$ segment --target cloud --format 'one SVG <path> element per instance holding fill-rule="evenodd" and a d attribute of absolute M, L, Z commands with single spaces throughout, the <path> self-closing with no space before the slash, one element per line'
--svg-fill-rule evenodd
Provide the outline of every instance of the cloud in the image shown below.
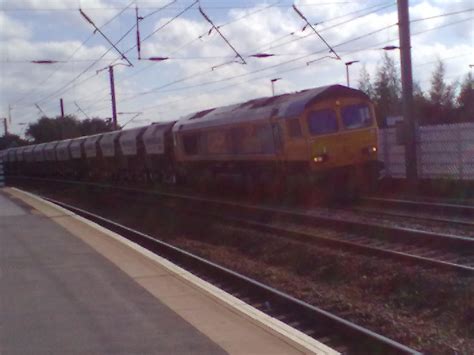
<path fill-rule="evenodd" d="M 6 15 L 2 12 L 0 12 L 0 41 L 7 41 L 11 39 L 26 38 L 30 37 L 31 33 L 30 29 L 26 26 L 18 21 L 11 18 Z"/>
<path fill-rule="evenodd" d="M 142 43 L 142 57 L 169 56 L 170 60 L 158 63 L 134 60 L 134 68 L 116 66 L 115 71 L 118 111 L 144 111 L 142 117 L 152 121 L 175 118 L 192 111 L 233 103 L 271 94 L 270 78 L 282 77 L 276 84 L 277 94 L 334 83 L 345 83 L 345 61 L 356 60 L 361 62 L 350 67 L 351 83 L 356 83 L 363 64 L 373 76 L 383 52 L 380 48 L 387 44 L 398 45 L 397 10 L 395 6 L 362 2 L 314 6 L 314 0 L 301 0 L 296 4 L 319 32 L 336 50 L 342 61 L 327 58 L 329 51 L 323 42 L 308 28 L 303 31 L 304 21 L 289 7 L 271 6 L 271 2 L 261 2 L 252 7 L 207 12 L 233 46 L 247 61 L 246 65 L 228 62 L 238 61 L 233 51 L 214 30 L 208 35 L 210 25 L 194 10 L 175 20 Z M 452 22 L 472 17 L 472 12 L 412 23 L 412 53 L 415 79 L 424 87 L 428 86 L 434 59 L 446 58 L 447 77 L 452 81 L 468 71 L 466 53 L 472 52 L 473 30 L 472 21 L 444 27 Z M 97 58 L 107 49 L 107 43 L 98 35 L 75 54 L 73 62 L 57 67 L 20 64 L 4 64 L 2 72 L 2 98 L 0 110 L 34 88 L 33 93 L 14 108 L 22 119 L 35 119 L 38 114 L 33 102 L 49 95 L 66 84 L 92 62 L 86 60 Z M 10 22 L 19 29 L 2 38 L 3 53 L 8 53 L 9 59 L 66 58 L 78 47 L 86 33 L 91 33 L 91 26 L 74 11 L 68 11 L 51 13 L 55 16 L 60 13 L 61 19 L 49 22 L 54 31 L 63 31 L 67 40 L 55 38 L 50 40 L 32 37 L 27 24 L 16 16 L 0 13 L 0 24 Z M 110 116 L 110 97 L 108 75 L 106 70 L 95 76 L 94 71 L 107 65 L 108 61 L 98 63 L 66 92 L 60 92 L 41 104 L 48 113 L 56 113 L 59 95 L 65 99 L 67 109 L 76 112 L 75 101 L 90 115 Z M 431 17 L 468 8 L 469 3 L 434 0 L 413 2 L 410 11 L 412 19 Z M 81 5 L 97 24 L 104 23 L 124 7 L 111 0 L 81 0 Z M 140 23 L 142 40 L 171 19 L 180 11 L 175 7 L 145 19 Z M 133 11 L 126 11 L 106 28 L 107 34 L 116 39 L 134 24 Z M 37 9 L 45 6 L 41 0 L 6 1 L 9 7 L 29 6 Z M 48 1 L 47 7 L 78 8 L 79 2 Z M 120 46 L 123 51 L 135 45 L 135 34 L 133 30 Z M 257 59 L 248 56 L 259 52 L 272 53 L 273 57 Z M 31 20 L 32 27 L 43 23 L 44 17 Z M 81 35 L 71 30 L 80 21 Z M 133 49 L 127 55 L 136 59 L 136 53 Z M 149 13 L 153 9 L 142 9 L 141 14 Z M 92 10 L 96 7 L 106 7 L 104 11 Z M 390 53 L 398 60 L 398 50 Z M 89 76 L 93 77 L 81 84 L 82 79 Z"/>

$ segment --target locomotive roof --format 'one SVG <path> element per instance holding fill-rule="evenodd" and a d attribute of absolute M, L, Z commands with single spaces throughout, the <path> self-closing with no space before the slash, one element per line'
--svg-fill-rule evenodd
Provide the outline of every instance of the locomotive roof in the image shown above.
<path fill-rule="evenodd" d="M 326 99 L 332 96 L 354 96 L 367 97 L 363 92 L 341 85 L 330 85 L 301 91 L 293 93 L 255 99 L 242 103 L 210 109 L 188 115 L 180 119 L 175 126 L 173 130 L 184 130 L 205 127 L 220 124 L 223 122 L 233 122 L 250 121 L 260 119 L 267 119 L 271 117 L 282 118 L 294 117 L 300 114 L 310 105 L 320 100 Z"/>

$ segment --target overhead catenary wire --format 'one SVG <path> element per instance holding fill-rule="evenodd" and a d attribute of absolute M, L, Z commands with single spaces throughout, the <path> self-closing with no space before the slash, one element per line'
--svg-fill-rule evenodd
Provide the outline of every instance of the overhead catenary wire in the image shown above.
<path fill-rule="evenodd" d="M 62 92 L 62 90 L 68 91 L 67 87 L 72 84 L 89 70 L 96 65 L 98 61 L 105 57 L 105 55 L 111 51 L 112 47 L 110 47 L 100 58 L 90 65 L 85 69 L 78 75 L 65 85 L 58 90 L 54 92 L 46 97 L 37 102 L 43 102 L 48 99 L 57 95 Z M 120 43 L 128 34 L 136 28 L 136 23 L 114 44 L 116 45 Z M 141 41 L 143 41 L 150 37 L 155 33 L 165 26 L 160 26 L 162 27 L 156 30 L 151 34 L 146 37 Z M 89 80 L 95 76 L 91 76 L 84 80 L 79 83 L 76 83 L 77 86 Z M 122 53 L 126 54 L 136 47 L 136 43 L 135 45 Z M 190 7 L 189 7 L 182 11 L 177 15 L 179 16 L 183 13 L 187 11 Z M 116 64 L 117 60 L 114 60 L 110 65 Z M 175 16 L 173 19 L 177 18 Z"/>
<path fill-rule="evenodd" d="M 225 78 L 207 82 L 195 84 L 181 89 L 186 89 L 206 86 L 250 75 L 287 64 L 315 54 L 321 53 L 325 50 L 314 52 L 304 56 L 271 66 L 259 69 L 249 72 Z M 391 27 L 394 27 L 398 24 L 394 23 L 394 24 L 389 25 L 367 33 L 342 42 L 333 47 L 339 47 L 383 31 Z M 454 22 L 426 30 L 416 32 L 411 35 L 416 36 L 437 29 L 464 22 L 472 19 L 466 19 Z M 346 53 L 354 53 L 373 49 L 373 47 L 392 42 L 395 40 L 388 40 L 390 41 L 385 41 L 360 49 L 353 50 Z M 124 102 L 142 95 L 146 95 L 154 92 L 150 89 L 149 91 L 140 93 L 128 98 L 122 100 Z M 170 86 L 172 83 L 168 83 L 154 89 L 154 91 L 162 91 L 161 89 Z M 276 74 L 280 74 L 283 72 L 277 72 Z M 296 69 L 290 69 L 295 71 Z M 275 73 L 271 74 L 275 75 Z"/>
<path fill-rule="evenodd" d="M 231 78 L 235 78 L 247 76 L 255 73 L 275 68 L 307 58 L 313 55 L 318 54 L 325 51 L 323 49 L 294 58 L 286 61 L 262 68 L 230 77 L 207 82 L 195 85 L 204 86 L 209 85 L 215 83 L 226 81 Z M 122 98 L 122 102 L 130 100 L 140 96 L 148 95 L 175 84 L 181 82 L 188 80 L 199 75 L 203 73 L 209 72 L 209 70 L 205 72 L 196 73 L 191 76 L 182 78 L 159 86 L 140 93 L 134 94 L 133 96 L 123 99 Z M 334 47 L 338 47 L 346 44 L 380 32 L 392 27 L 396 26 L 396 23 L 389 25 L 356 37 L 352 39 L 344 41 L 334 46 Z"/>
<path fill-rule="evenodd" d="M 74 78 L 67 84 L 52 94 L 41 100 L 37 102 L 40 102 L 46 100 L 59 94 L 68 91 L 67 87 L 73 83 L 80 77 L 88 71 L 94 66 L 95 66 L 100 59 L 104 58 L 107 53 L 111 51 L 112 47 L 110 47 L 100 58 L 90 65 L 78 75 Z M 128 34 L 136 28 L 136 23 L 114 44 L 116 45 L 122 41 Z M 141 41 L 143 41 L 150 37 L 165 26 L 161 26 L 161 28 L 157 29 L 151 34 L 146 37 Z M 89 80 L 95 76 L 95 75 L 90 76 L 84 80 L 79 83 L 76 83 L 77 86 Z M 138 46 L 136 44 L 130 48 L 122 53 L 126 54 Z M 116 59 L 109 65 L 113 65 L 118 61 Z M 177 15 L 179 16 L 186 11 L 182 11 Z M 172 19 L 175 19 L 177 16 L 176 16 Z M 185 10 L 187 11 L 190 7 Z M 170 23 L 171 21 L 167 22 Z"/>
<path fill-rule="evenodd" d="M 395 6 L 396 3 L 392 3 L 384 5 L 373 10 L 368 12 L 363 13 L 345 20 L 320 29 L 319 32 L 324 32 L 334 28 L 338 28 L 341 26 L 380 11 L 386 9 L 390 7 Z M 305 35 L 294 38 L 282 43 L 274 44 L 273 45 L 274 41 L 270 42 L 260 50 L 268 50 L 283 47 L 287 45 L 304 39 L 310 37 L 314 35 L 313 32 Z M 280 40 L 294 35 L 298 32 L 303 32 L 302 30 L 298 30 L 290 33 L 290 35 L 283 36 Z M 329 21 L 322 21 L 317 24 L 321 25 Z M 361 11 L 357 11 L 357 13 Z"/>
<path fill-rule="evenodd" d="M 260 77 L 256 78 L 252 78 L 243 82 L 222 87 L 205 92 L 204 93 L 209 93 L 216 91 L 220 91 L 225 90 L 232 87 L 242 85 L 249 81 L 260 80 L 269 76 L 267 75 Z M 389 40 L 387 41 L 383 41 L 376 44 L 373 44 L 364 48 L 361 48 L 344 53 L 355 53 L 374 49 L 374 47 L 383 45 L 395 41 L 393 40 Z M 164 106 L 172 105 L 174 103 L 178 103 L 183 101 L 181 100 L 170 101 L 160 104 L 142 108 L 145 112 L 153 108 Z M 299 65 L 299 66 L 279 71 L 276 74 L 281 75 L 281 74 L 304 69 L 309 67 L 305 65 L 303 66 Z M 420 31 L 413 33 L 412 36 L 416 36 L 430 31 L 436 30 L 440 28 L 446 27 L 447 25 L 443 25 L 432 28 L 428 30 Z M 465 21 L 470 19 L 465 19 L 465 20 L 453 22 L 448 25 L 454 25 Z M 191 88 L 191 86 L 183 88 L 177 88 L 176 91 L 181 89 L 187 89 Z M 341 43 L 336 46 L 342 45 L 346 43 Z M 380 29 L 374 32 L 377 32 L 384 29 Z M 200 85 L 193 85 L 194 88 Z M 272 73 L 268 75 L 274 75 L 276 73 Z M 360 35 L 357 39 L 361 39 Z M 200 89 L 200 93 L 203 93 L 201 90 Z"/>
<path fill-rule="evenodd" d="M 67 63 L 71 61 L 71 60 L 79 51 L 82 47 L 86 44 L 94 37 L 94 33 L 92 33 L 86 37 L 80 44 L 63 63 L 62 65 L 56 67 L 54 71 L 50 74 L 45 77 L 42 81 L 29 91 L 17 100 L 15 101 L 13 105 L 17 104 L 24 100 L 25 98 L 30 96 L 46 83 L 49 80 Z M 105 27 L 120 16 L 127 9 L 133 4 L 135 0 L 131 2 L 124 8 L 100 26 L 101 29 Z"/>
<path fill-rule="evenodd" d="M 218 26 L 220 28 L 229 25 L 247 18 L 272 7 L 281 1 L 280 0 L 277 2 L 269 5 L 262 8 L 249 13 L 236 19 L 229 21 Z M 167 55 L 171 59 L 176 59 L 181 60 L 186 58 L 173 58 L 172 55 L 182 50 L 182 49 L 199 40 L 208 33 L 208 30 L 197 37 L 185 43 Z M 156 65 L 155 63 L 149 63 L 149 64 L 127 76 L 126 77 L 127 79 L 131 77 L 135 76 L 147 70 Z"/>
<path fill-rule="evenodd" d="M 279 75 L 302 70 L 308 70 L 309 66 L 305 65 L 299 65 L 299 66 L 280 71 L 276 73 L 270 73 L 264 76 L 249 79 L 241 82 L 219 87 L 211 90 L 203 91 L 201 90 L 196 94 L 201 95 L 210 94 L 214 92 L 220 92 L 225 91 L 234 87 L 241 86 L 247 84 L 248 82 L 262 80 L 268 80 L 268 78 L 275 75 Z M 144 107 L 142 108 L 143 112 L 147 112 L 151 111 L 156 108 L 163 107 L 169 107 L 169 109 L 161 112 L 174 111 L 177 109 L 171 106 L 175 104 L 183 103 L 181 99 L 177 99 L 179 100 L 167 101 L 162 103 Z M 444 61 L 465 56 L 471 55 L 471 53 L 467 53 L 455 56 L 440 58 L 440 60 Z M 432 61 L 413 65 L 416 67 L 432 63 L 438 61 Z M 354 53 L 366 50 L 366 49 L 358 49 L 360 50 L 350 52 Z M 389 41 L 378 43 L 378 45 L 383 45 Z M 190 106 L 186 104 L 185 110 L 189 110 Z M 199 107 L 199 105 L 192 105 L 191 107 Z M 186 89 L 189 87 L 181 88 L 182 89 Z M 321 57 L 318 59 L 322 59 L 325 57 Z M 371 49 L 371 47 L 367 48 L 367 49 Z M 173 91 L 171 90 L 167 91 L 164 92 Z M 169 116 L 167 119 L 171 119 Z"/>
<path fill-rule="evenodd" d="M 92 20 L 89 16 L 85 14 L 85 12 L 81 9 L 79 9 L 80 14 L 85 18 L 87 22 L 88 22 L 95 28 L 94 33 L 97 32 L 102 35 L 102 36 L 111 46 L 114 49 L 121 55 L 121 59 L 126 60 L 129 66 L 133 66 L 133 65 L 130 61 L 125 55 L 100 29 Z"/>
<path fill-rule="evenodd" d="M 195 0 L 192 4 L 188 6 L 163 24 L 149 34 L 140 41 L 143 42 L 150 38 L 158 32 L 162 30 L 171 23 L 188 11 L 196 4 L 200 1 L 199 0 Z M 126 54 L 138 47 L 138 43 L 136 43 L 123 52 Z M 120 59 L 116 59 L 110 64 L 112 65 L 118 61 Z M 134 27 L 135 29 L 137 24 L 135 24 Z"/>
<path fill-rule="evenodd" d="M 142 40 L 140 41 L 142 42 L 148 39 L 155 34 L 164 28 L 168 25 L 193 7 L 200 0 L 196 0 L 182 11 L 173 17 L 165 23 L 156 29 Z M 136 43 L 136 44 L 129 48 L 124 52 L 126 54 L 137 47 L 139 43 Z M 114 65 L 114 64 L 117 60 L 116 58 L 110 65 Z M 135 28 L 137 24 L 135 24 L 134 28 Z M 162 9 L 164 8 L 163 6 Z"/>
<path fill-rule="evenodd" d="M 358 14 L 357 16 L 336 24 L 328 28 L 322 29 L 325 30 L 345 24 L 362 17 L 380 11 L 384 9 L 395 5 L 395 2 L 385 3 L 379 4 L 355 11 L 347 13 L 343 15 L 338 16 L 331 19 L 320 22 L 321 23 L 326 23 L 345 17 L 352 15 Z M 155 63 L 150 63 L 149 65 L 125 77 L 129 78 L 138 74 L 152 67 Z M 203 36 L 207 34 L 207 30 L 205 33 L 179 47 L 178 49 L 169 54 L 172 54 L 177 52 L 185 46 L 199 39 Z M 208 74 L 208 70 L 192 75 L 191 74 L 191 78 L 202 75 Z M 240 19 L 250 16 L 256 13 L 256 11 L 250 13 L 245 16 L 240 17 Z M 222 27 L 227 25 L 228 23 L 221 24 L 217 27 Z M 255 49 L 254 52 L 260 51 L 259 49 Z M 359 14 L 362 12 L 366 12 L 367 13 Z M 367 10 L 372 10 L 368 13 Z M 101 101 L 103 97 L 98 100 Z M 183 80 L 179 80 L 180 83 Z M 275 4 L 270 5 L 274 6 Z"/>
<path fill-rule="evenodd" d="M 143 16 L 142 17 L 141 19 L 143 20 L 152 16 L 159 12 L 160 12 L 168 8 L 173 4 L 177 2 L 177 0 L 172 0 L 172 1 L 147 14 Z M 138 6 L 137 7 L 138 9 Z"/>
<path fill-rule="evenodd" d="M 334 54 L 339 61 L 341 59 L 334 49 L 326 40 L 314 27 L 300 10 L 294 5 L 293 4 L 293 8 L 298 15 L 306 22 L 306 26 L 311 28 L 312 30 L 328 48 L 330 53 Z"/>
<path fill-rule="evenodd" d="M 23 7 L 4 7 L 0 8 L 0 12 L 29 11 L 33 12 L 48 11 L 77 11 L 76 7 L 65 8 L 51 7 L 29 7 L 31 8 Z M 360 3 L 360 1 L 335 1 L 329 2 L 307 3 L 298 5 L 301 7 L 307 7 L 330 6 L 336 5 L 355 4 Z M 238 5 L 228 6 L 223 5 L 215 6 L 206 6 L 207 9 L 218 10 L 241 9 L 247 9 L 255 7 L 255 5 L 250 5 L 246 6 L 237 4 Z M 83 7 L 84 10 L 95 10 L 99 11 L 108 10 L 124 10 L 123 7 L 114 6 L 110 6 L 102 7 L 96 6 L 94 7 L 90 6 L 88 7 Z M 160 7 L 154 6 L 142 6 L 139 8 L 150 10 L 155 10 L 160 9 Z M 276 7 L 287 8 L 293 6 L 288 4 L 281 4 Z M 181 10 L 183 7 L 171 7 L 170 10 Z M 74 5 L 78 2 L 74 0 L 76 2 Z"/>
<path fill-rule="evenodd" d="M 357 40 L 369 35 L 379 32 L 386 29 L 387 27 L 391 27 L 397 25 L 395 24 L 388 26 L 369 33 L 338 44 L 337 46 L 341 46 L 355 40 Z M 449 24 L 432 28 L 428 30 L 413 33 L 413 37 L 414 36 L 430 31 L 445 27 L 459 23 L 469 20 L 470 19 L 465 19 L 465 20 L 453 22 Z M 214 83 L 225 81 L 233 79 L 247 75 L 254 74 L 252 73 L 248 73 L 243 75 L 238 75 L 234 77 L 229 78 L 225 78 L 217 81 L 211 82 Z M 305 67 L 294 67 L 296 68 L 291 68 L 284 71 L 279 71 L 278 74 L 302 69 Z M 374 48 L 370 47 L 354 50 L 346 53 L 354 53 L 366 50 L 370 50 Z M 212 84 L 209 82 L 203 83 L 194 85 L 191 87 L 200 87 Z M 387 43 L 394 42 L 393 41 L 384 41 L 376 45 L 382 45 Z M 286 63 L 281 63 L 276 66 L 278 66 Z M 180 89 L 187 89 L 191 86 Z M 275 76 L 275 73 L 270 74 Z M 261 69 L 256 72 L 262 71 Z M 231 87 L 235 84 L 228 86 Z M 217 90 L 223 90 L 221 88 Z"/>
<path fill-rule="evenodd" d="M 443 25 L 443 27 L 444 27 L 444 26 Z M 431 29 L 430 28 L 430 30 L 431 30 Z"/>
<path fill-rule="evenodd" d="M 56 97 L 61 94 L 70 90 L 75 82 L 87 72 L 91 69 L 103 58 L 111 51 L 113 47 L 109 47 L 100 57 L 77 75 L 60 88 L 59 89 L 37 101 L 39 103 L 44 102 L 51 98 Z M 115 45 L 119 44 L 135 27 L 134 24 L 130 29 L 115 42 Z M 94 74 L 81 82 L 81 83 L 89 80 L 96 75 L 95 72 Z M 77 82 L 76 85 L 80 85 Z"/>
<path fill-rule="evenodd" d="M 427 20 L 441 18 L 443 17 L 456 15 L 465 13 L 472 12 L 474 11 L 474 8 L 468 8 L 470 9 L 466 9 L 452 12 L 444 13 L 427 17 L 414 19 L 410 20 L 410 23 L 414 23 Z"/>
<path fill-rule="evenodd" d="M 242 56 L 230 42 L 222 33 L 219 28 L 213 22 L 203 10 L 199 5 L 199 10 L 201 14 L 206 20 L 206 21 L 210 23 L 212 27 L 209 31 L 209 35 L 213 29 L 214 30 L 219 34 L 219 35 L 232 50 L 241 61 L 241 64 L 248 64 Z"/>

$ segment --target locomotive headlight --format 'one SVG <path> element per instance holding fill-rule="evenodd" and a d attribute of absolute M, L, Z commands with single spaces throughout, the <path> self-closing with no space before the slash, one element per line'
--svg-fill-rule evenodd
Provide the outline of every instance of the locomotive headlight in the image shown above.
<path fill-rule="evenodd" d="M 363 153 L 368 155 L 377 153 L 377 147 L 375 146 L 368 146 L 370 147 L 366 147 L 362 149 L 362 151 Z"/>
<path fill-rule="evenodd" d="M 313 161 L 318 164 L 321 163 L 322 163 L 328 160 L 328 158 L 327 154 L 321 154 L 323 155 L 318 155 L 313 157 Z"/>

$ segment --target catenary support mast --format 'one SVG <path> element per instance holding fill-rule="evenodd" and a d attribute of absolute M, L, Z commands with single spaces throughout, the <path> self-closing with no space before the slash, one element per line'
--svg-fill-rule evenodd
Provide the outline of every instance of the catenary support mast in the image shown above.
<path fill-rule="evenodd" d="M 406 143 L 405 147 L 406 157 L 406 174 L 409 185 L 413 188 L 416 186 L 418 178 L 417 159 L 417 145 L 416 141 L 417 137 L 417 121 L 414 115 L 413 108 L 413 83 L 412 74 L 411 51 L 410 29 L 409 16 L 409 0 L 397 0 L 398 8 L 400 53 L 402 88 L 402 106 L 405 125 L 405 131 Z"/>
<path fill-rule="evenodd" d="M 112 111 L 112 115 L 113 129 L 116 130 L 118 129 L 117 118 L 116 101 L 115 92 L 114 73 L 113 66 L 109 66 L 110 89 L 111 91 Z"/>

